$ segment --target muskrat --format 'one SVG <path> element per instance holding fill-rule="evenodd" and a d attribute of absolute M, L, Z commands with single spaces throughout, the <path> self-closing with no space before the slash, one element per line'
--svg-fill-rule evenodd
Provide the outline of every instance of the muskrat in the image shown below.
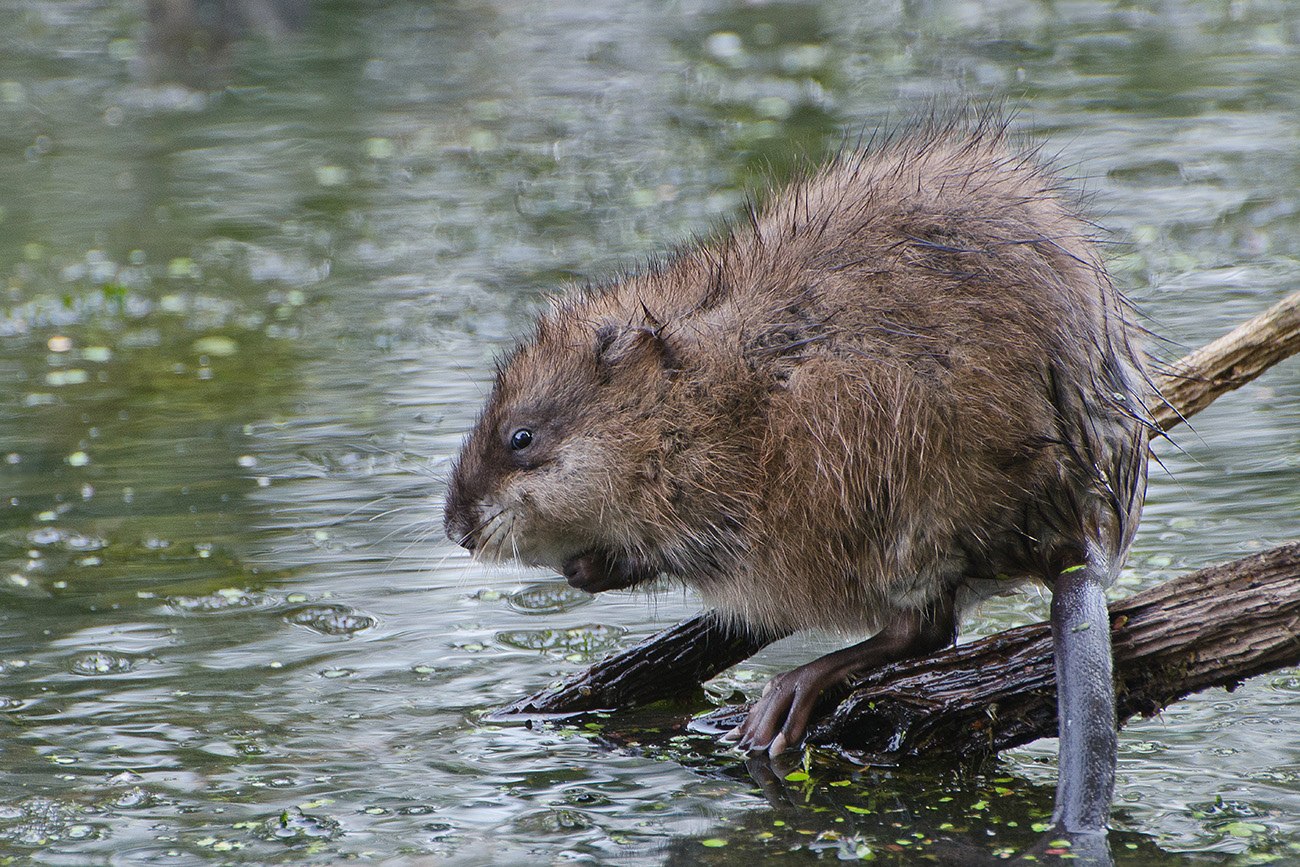
<path fill-rule="evenodd" d="M 1062 732 L 1057 826 L 1066 831 L 1104 829 L 1113 787 L 1116 735 L 1104 590 L 1118 573 L 1137 526 L 1145 489 L 1149 420 L 1144 409 L 1150 382 L 1127 303 L 1109 280 L 1097 250 L 1095 227 L 1077 215 L 1072 197 L 1031 149 L 1014 147 L 1003 121 L 986 117 L 972 121 L 930 121 L 839 157 L 772 197 L 724 235 L 613 282 L 574 290 L 555 299 L 532 333 L 499 364 L 493 390 L 451 473 L 445 518 L 448 535 L 479 557 L 549 567 L 590 593 L 629 587 L 663 576 L 678 579 L 747 628 L 780 633 L 815 627 L 874 633 L 874 637 L 775 678 L 734 736 L 745 750 L 777 754 L 799 742 L 820 696 L 867 669 L 953 643 L 959 617 L 983 596 L 1035 580 L 1052 588 Z"/>

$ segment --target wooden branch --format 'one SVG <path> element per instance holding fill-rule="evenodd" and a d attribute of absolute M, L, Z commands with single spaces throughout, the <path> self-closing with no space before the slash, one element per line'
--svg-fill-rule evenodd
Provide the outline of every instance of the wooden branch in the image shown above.
<path fill-rule="evenodd" d="M 1253 380 L 1270 367 L 1300 351 L 1300 291 L 1230 332 L 1174 363 L 1167 372 L 1157 378 L 1157 386 L 1166 401 L 1149 407 L 1162 430 L 1168 430 L 1207 406 L 1218 397 Z"/>
<path fill-rule="evenodd" d="M 652 636 L 632 647 L 606 658 L 557 685 L 520 700 L 488 716 L 489 721 L 499 721 L 514 716 L 560 715 L 636 706 L 694 691 L 700 684 L 750 656 L 780 636 L 760 638 L 742 629 L 729 628 L 713 611 L 706 611 Z"/>
<path fill-rule="evenodd" d="M 1115 665 L 1118 718 L 1122 723 L 1135 715 L 1150 716 L 1187 694 L 1218 686 L 1233 688 L 1246 678 L 1300 662 L 1300 543 L 1291 543 L 1257 555 L 1195 572 L 1118 602 L 1110 607 Z M 1057 734 L 1056 693 L 1050 625 L 1043 621 L 872 673 L 832 714 L 811 731 L 807 742 L 836 749 L 860 761 L 893 761 L 903 757 L 951 755 L 966 759 Z"/>
<path fill-rule="evenodd" d="M 706 680 L 783 636 L 739 635 L 712 612 L 705 612 L 657 634 L 600 662 L 554 686 L 527 697 L 493 714 L 492 718 L 571 714 L 601 709 L 628 708 L 687 693 Z M 1300 351 L 1300 292 L 1296 292 L 1261 315 L 1175 363 L 1168 372 L 1156 379 L 1165 400 L 1153 401 L 1149 408 L 1158 425 L 1165 431 L 1204 408 L 1217 397 L 1252 380 L 1265 369 Z M 1003 635 L 1016 636 L 1020 631 L 1013 630 Z"/>

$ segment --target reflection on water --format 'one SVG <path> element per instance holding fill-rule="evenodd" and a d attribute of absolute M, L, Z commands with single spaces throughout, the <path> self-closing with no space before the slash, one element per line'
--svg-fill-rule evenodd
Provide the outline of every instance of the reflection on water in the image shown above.
<path fill-rule="evenodd" d="M 560 3 L 320 4 L 291 26 L 220 29 L 219 64 L 177 35 L 180 55 L 164 53 L 137 4 L 29 2 L 13 9 L 0 33 L 0 377 L 0 727 L 0 855 L 57 863 L 384 860 L 431 855 L 471 864 L 573 859 L 610 863 L 739 862 L 787 850 L 908 863 L 914 850 L 966 845 L 1001 854 L 1027 845 L 1051 804 L 1051 745 L 1021 749 L 980 775 L 815 768 L 815 784 L 785 783 L 784 807 L 765 800 L 731 758 L 693 740 L 634 755 L 601 748 L 594 731 L 477 726 L 475 716 L 695 609 L 681 591 L 589 601 L 546 576 L 475 567 L 443 541 L 438 523 L 445 465 L 480 403 L 493 356 L 524 328 L 542 295 L 572 280 L 600 279 L 716 224 L 743 199 L 843 141 L 953 92 L 1016 104 L 1019 125 L 1046 137 L 1113 233 L 1112 265 L 1176 356 L 1300 286 L 1300 20 L 1286 3 L 1071 4 L 693 3 L 670 8 Z M 1187 851 L 1286 862 L 1300 850 L 1300 687 L 1292 671 L 1181 703 L 1123 736 L 1117 856 L 1132 863 L 1179 863 Z M 1297 536 L 1300 528 L 1300 370 L 1293 362 L 1210 409 L 1162 453 L 1125 590 Z M 791 641 L 719 680 L 710 691 L 723 698 L 814 652 L 813 641 Z M 1042 599 L 990 604 L 973 633 L 1043 615 Z M 653 726 L 650 712 L 604 724 Z"/>

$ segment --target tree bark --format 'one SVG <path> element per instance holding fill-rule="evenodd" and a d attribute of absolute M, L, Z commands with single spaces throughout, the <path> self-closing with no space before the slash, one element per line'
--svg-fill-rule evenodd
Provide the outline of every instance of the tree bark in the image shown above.
<path fill-rule="evenodd" d="M 1157 424 L 1166 431 L 1210 404 L 1218 397 L 1253 380 L 1270 367 L 1300 351 L 1300 292 L 1297 292 L 1230 332 L 1174 363 L 1167 372 L 1157 378 L 1157 387 L 1164 399 L 1149 407 Z"/>
<path fill-rule="evenodd" d="M 705 611 L 656 634 L 629 648 L 612 655 L 558 684 L 520 700 L 489 715 L 489 721 L 500 721 L 515 716 L 559 715 L 632 707 L 694 691 L 703 683 L 782 636 L 759 637 L 743 629 L 729 627 L 714 611 Z"/>
<path fill-rule="evenodd" d="M 1135 715 L 1150 716 L 1188 694 L 1217 686 L 1233 688 L 1246 678 L 1300 662 L 1300 543 L 1290 543 L 1250 557 L 1203 569 L 1110 605 L 1118 716 L 1121 724 Z M 965 759 L 1019 745 L 1057 733 L 1056 693 L 1050 625 L 1042 621 L 872 673 L 809 736 L 808 743 L 836 748 L 861 761 L 894 761 L 902 757 L 955 755 Z"/>
<path fill-rule="evenodd" d="M 1253 611 L 1300 593 L 1296 546 L 1285 546 L 1266 554 L 1202 571 L 1138 595 L 1112 608 L 1121 720 L 1138 713 L 1152 713 L 1177 698 L 1197 690 L 1229 683 L 1297 661 L 1285 649 L 1300 647 L 1298 611 L 1272 625 L 1273 649 L 1262 655 L 1241 656 L 1235 649 L 1255 646 Z M 1049 640 L 1044 657 L 1036 646 L 1048 625 L 1035 624 L 920 660 L 880 670 L 862 688 L 889 691 L 894 677 L 905 678 L 915 698 L 918 688 L 928 693 L 929 706 L 888 703 L 899 723 L 886 738 L 882 714 L 865 709 L 871 701 L 858 691 L 809 734 L 814 743 L 882 754 L 892 737 L 900 738 L 896 755 L 923 754 L 964 732 L 964 754 L 978 753 L 977 740 L 993 751 L 1055 732 L 1055 691 Z M 758 636 L 729 625 L 714 612 L 705 612 L 688 619 L 549 687 L 492 714 L 493 719 L 558 715 L 628 708 L 694 691 L 703 682 L 783 636 Z M 1162 395 L 1148 407 L 1157 425 L 1166 431 L 1205 407 L 1219 396 L 1250 381 L 1272 365 L 1300 351 L 1300 291 L 1226 335 L 1176 362 L 1155 381 Z M 1227 665 L 1202 674 L 1199 665 L 1205 614 L 1193 604 L 1200 593 L 1204 609 L 1217 612 L 1214 640 Z M 1164 668 L 1140 655 L 1164 645 Z M 1131 641 L 1138 641 L 1137 671 L 1126 671 Z M 989 672 L 1003 674 L 981 686 L 966 678 Z M 1228 603 L 1218 581 L 1228 581 L 1234 595 Z M 1256 587 L 1253 568 L 1272 576 Z"/>

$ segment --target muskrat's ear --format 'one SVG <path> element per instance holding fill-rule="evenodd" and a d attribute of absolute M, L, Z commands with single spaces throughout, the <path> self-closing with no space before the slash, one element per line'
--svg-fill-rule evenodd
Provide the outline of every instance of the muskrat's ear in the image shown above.
<path fill-rule="evenodd" d="M 595 337 L 595 353 L 596 365 L 602 376 L 609 377 L 621 372 L 635 370 L 647 375 L 654 370 L 667 371 L 675 367 L 672 351 L 663 333 L 663 329 L 645 326 L 622 326 L 607 324 L 597 329 Z"/>

